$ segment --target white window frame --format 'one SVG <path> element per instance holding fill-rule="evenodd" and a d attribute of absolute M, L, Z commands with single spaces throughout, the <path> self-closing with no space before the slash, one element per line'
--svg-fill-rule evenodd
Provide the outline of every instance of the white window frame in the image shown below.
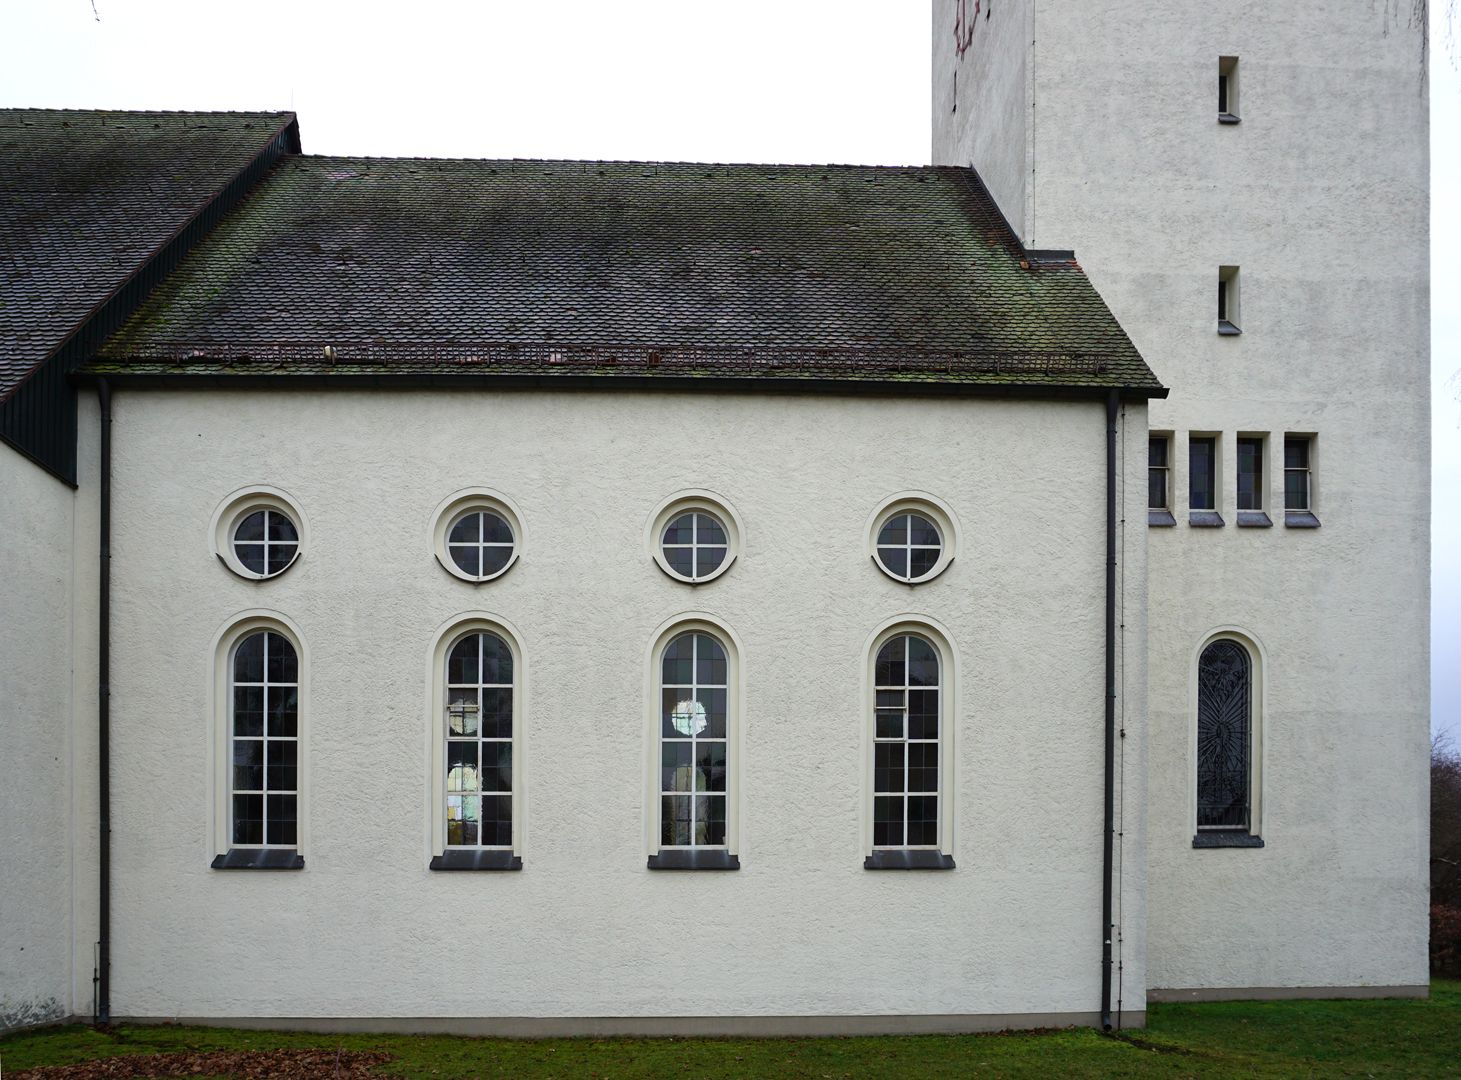
<path fill-rule="evenodd" d="M 951 565 L 957 554 L 960 530 L 958 518 L 947 503 L 930 493 L 921 491 L 906 491 L 889 495 L 880 502 L 869 517 L 865 530 L 867 553 L 878 570 L 890 579 L 903 585 L 917 585 L 936 579 Z M 940 533 L 941 547 L 939 557 L 927 573 L 915 578 L 898 575 L 885 565 L 879 555 L 878 538 L 884 526 L 892 519 L 903 514 L 916 514 L 929 520 Z"/>
<path fill-rule="evenodd" d="M 646 546 L 651 558 L 666 575 L 679 582 L 696 586 L 707 584 L 728 572 L 742 551 L 744 527 L 739 515 L 725 498 L 714 492 L 703 489 L 690 489 L 674 493 L 655 507 L 648 519 L 645 536 Z M 672 520 L 686 513 L 705 513 L 717 518 L 726 534 L 726 557 L 714 571 L 702 576 L 686 576 L 674 569 L 664 555 L 663 534 Z"/>
<path fill-rule="evenodd" d="M 733 856 L 742 856 L 740 819 L 743 755 L 744 652 L 740 639 L 727 624 L 715 616 L 704 612 L 684 612 L 662 623 L 653 633 L 646 657 L 645 697 L 646 702 L 644 794 L 647 811 L 645 815 L 644 850 L 647 857 L 664 851 L 724 851 Z M 663 653 L 672 640 L 685 633 L 703 633 L 714 637 L 725 651 L 727 664 L 726 769 L 726 842 L 724 846 L 661 846 L 661 678 Z"/>
<path fill-rule="evenodd" d="M 287 617 L 273 610 L 254 609 L 238 613 L 216 633 L 211 645 L 212 662 L 209 697 L 213 707 L 212 771 L 213 777 L 210 822 L 211 856 L 226 855 L 231 850 L 292 850 L 305 857 L 309 841 L 310 771 L 309 767 L 310 675 L 308 648 L 299 628 Z M 261 631 L 273 632 L 287 638 L 295 650 L 297 662 L 296 841 L 294 845 L 238 845 L 232 843 L 232 716 L 233 656 L 242 639 Z"/>
<path fill-rule="evenodd" d="M 425 840 L 428 861 L 450 851 L 506 851 L 501 845 L 447 846 L 446 779 L 447 747 L 447 661 L 453 646 L 466 634 L 485 632 L 495 634 L 506 642 L 513 655 L 512 771 L 512 854 L 521 857 L 526 831 L 524 817 L 527 763 L 524 753 L 523 720 L 527 714 L 528 662 L 521 632 L 504 618 L 482 610 L 463 613 L 442 624 L 433 635 L 427 663 L 426 756 L 430 769 L 426 784 L 428 802 L 425 818 L 427 825 Z"/>
<path fill-rule="evenodd" d="M 214 554 L 228 569 L 241 578 L 257 582 L 274 580 L 285 574 L 300 562 L 308 547 L 309 533 L 308 523 L 297 500 L 281 489 L 262 486 L 252 486 L 231 492 L 216 508 L 211 519 L 209 533 Z M 245 518 L 258 511 L 268 511 L 282 514 L 290 519 L 299 538 L 294 556 L 283 569 L 270 573 L 259 573 L 245 566 L 238 558 L 234 548 L 233 535 Z"/>
<path fill-rule="evenodd" d="M 1199 669 L 1203 654 L 1209 646 L 1220 640 L 1230 640 L 1247 650 L 1251 667 L 1250 673 L 1249 818 L 1248 834 L 1255 837 L 1265 837 L 1263 783 L 1266 761 L 1266 744 L 1263 720 L 1267 693 L 1266 682 L 1267 663 L 1266 650 L 1259 639 L 1248 630 L 1225 624 L 1212 629 L 1202 637 L 1189 658 L 1189 753 L 1186 771 L 1189 807 L 1188 819 L 1194 834 L 1218 830 L 1197 829 L 1198 793 L 1197 775 L 1198 751 Z"/>
<path fill-rule="evenodd" d="M 499 579 L 515 566 L 521 557 L 527 541 L 521 512 L 508 496 L 489 488 L 475 487 L 456 491 L 442 500 L 431 513 L 429 538 L 433 551 L 442 568 L 458 579 L 478 585 Z M 502 567 L 490 574 L 471 574 L 461 568 L 451 556 L 448 536 L 452 527 L 464 515 L 475 512 L 490 513 L 502 519 L 513 533 L 512 553 Z"/>
<path fill-rule="evenodd" d="M 960 681 L 957 651 L 946 628 L 925 614 L 906 613 L 892 618 L 879 625 L 869 638 L 864 649 L 862 746 L 863 782 L 860 846 L 864 856 L 870 856 L 876 851 L 934 851 L 952 857 L 956 840 L 957 806 L 957 740 L 960 712 L 958 698 Z M 876 660 L 882 647 L 891 639 L 906 635 L 921 637 L 933 646 L 940 661 L 939 778 L 938 844 L 934 845 L 874 846 L 875 760 L 877 708 Z"/>

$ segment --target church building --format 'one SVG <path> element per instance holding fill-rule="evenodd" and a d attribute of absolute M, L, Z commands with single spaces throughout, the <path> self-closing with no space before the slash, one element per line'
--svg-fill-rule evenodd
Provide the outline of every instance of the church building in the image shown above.
<path fill-rule="evenodd" d="M 1149 1000 L 1427 993 L 1428 165 L 1421 27 L 1241 5 L 1241 13 L 1027 0 L 934 0 L 930 167 L 370 158 L 306 155 L 294 114 L 0 109 L 0 959 L 0 1030 L 73 1019 L 483 1034 L 834 1034 L 1142 1025 Z"/>

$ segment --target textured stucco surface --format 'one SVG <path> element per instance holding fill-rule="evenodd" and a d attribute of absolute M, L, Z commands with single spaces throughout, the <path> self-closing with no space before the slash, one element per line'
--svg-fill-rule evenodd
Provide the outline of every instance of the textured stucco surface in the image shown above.
<path fill-rule="evenodd" d="M 1028 168 L 1036 180 L 1026 232 L 1034 247 L 1070 247 L 1172 395 L 1150 409 L 1152 429 L 1175 431 L 1173 488 L 1179 525 L 1150 537 L 1150 986 L 1163 987 L 1410 986 L 1426 982 L 1426 746 L 1428 722 L 1428 365 L 1427 112 L 1419 30 L 1361 0 L 1297 6 L 1247 2 L 1207 10 L 1122 1 L 1097 6 L 1034 1 L 1019 6 L 1034 12 L 1035 132 Z M 1193 850 L 1193 673 L 1195 650 L 1219 626 L 1243 630 L 1264 648 L 1262 850 Z M 1268 508 L 1280 507 L 1283 432 L 1316 433 L 1316 531 L 1235 529 L 1235 438 L 1268 432 Z M 1186 527 L 1186 432 L 1220 433 L 1222 530 Z M 1218 265 L 1241 266 L 1241 337 L 1216 335 L 1213 289 Z M 1239 56 L 1241 124 L 1216 123 L 1216 66 L 1219 55 Z M 970 154 L 962 144 L 936 151 L 935 160 L 961 160 Z"/>
<path fill-rule="evenodd" d="M 52 1021 L 70 1014 L 70 780 L 72 545 L 75 492 L 8 447 L 0 444 L 0 580 L 3 596 L 0 608 L 0 818 L 0 1029 Z"/>
<path fill-rule="evenodd" d="M 967 47 L 961 58 L 955 48 L 956 0 L 933 0 L 932 89 L 932 163 L 976 168 L 1020 240 L 1029 246 L 1031 180 L 1030 141 L 1033 136 L 1033 107 L 1031 49 L 1033 10 L 1029 3 L 986 3 L 966 32 Z M 974 3 L 965 6 L 973 14 Z"/>
<path fill-rule="evenodd" d="M 114 525 L 115 1013 L 135 1016 L 349 1017 L 1089 1014 L 1099 1001 L 1104 416 L 1100 404 L 713 395 L 178 391 L 118 394 Z M 209 642 L 240 611 L 276 609 L 299 625 L 310 657 L 309 817 L 303 872 L 211 872 Z M 722 618 L 741 638 L 746 671 L 740 872 L 659 875 L 644 868 L 645 664 L 650 635 L 670 616 L 695 609 Z M 429 873 L 426 658 L 434 630 L 464 611 L 491 611 L 522 632 L 531 672 L 521 772 L 527 804 L 520 874 Z M 954 872 L 867 873 L 860 846 L 863 649 L 876 625 L 902 613 L 925 613 L 947 628 L 959 653 Z M 310 517 L 311 549 L 279 580 L 239 580 L 213 556 L 206 526 L 221 497 L 256 482 L 288 490 Z M 718 491 L 743 517 L 746 549 L 728 574 L 698 589 L 669 580 L 644 551 L 645 518 L 668 493 L 692 487 Z M 530 542 L 508 575 L 480 587 L 449 576 L 432 557 L 428 518 L 445 494 L 481 484 L 508 494 L 521 510 Z M 871 509 L 888 493 L 922 488 L 948 501 L 963 523 L 959 557 L 939 579 L 911 590 L 868 564 L 863 533 Z M 1126 1009 L 1144 1008 L 1139 854 L 1126 862 Z M 1139 690 L 1124 701 L 1132 755 L 1145 732 Z M 1140 509 L 1140 454 L 1125 449 L 1131 513 Z M 1127 603 L 1138 635 L 1144 575 L 1133 571 Z M 1125 794 L 1136 818 L 1144 795 L 1138 775 Z M 1127 407 L 1139 448 L 1145 410 Z M 1134 534 L 1128 552 L 1139 569 L 1145 535 Z"/>

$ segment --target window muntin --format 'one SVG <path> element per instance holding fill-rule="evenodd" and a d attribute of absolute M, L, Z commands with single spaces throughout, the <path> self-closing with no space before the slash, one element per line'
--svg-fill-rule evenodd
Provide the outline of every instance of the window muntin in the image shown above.
<path fill-rule="evenodd" d="M 269 577 L 281 573 L 291 565 L 298 553 L 300 539 L 294 522 L 282 510 L 265 507 L 248 513 L 241 517 L 233 531 L 232 547 L 237 560 L 247 570 L 260 577 Z"/>
<path fill-rule="evenodd" d="M 446 547 L 453 564 L 466 576 L 481 580 L 493 578 L 504 572 L 511 561 L 516 545 L 513 529 L 505 517 L 489 509 L 475 507 L 454 518 L 448 531 Z"/>
<path fill-rule="evenodd" d="M 289 639 L 275 630 L 260 630 L 243 636 L 233 649 L 229 662 L 229 728 L 230 736 L 229 836 L 232 847 L 296 847 L 298 842 L 299 741 L 299 669 L 297 653 Z"/>
<path fill-rule="evenodd" d="M 874 668 L 873 848 L 936 847 L 940 846 L 940 803 L 942 783 L 942 707 L 941 662 L 938 650 L 927 638 L 914 634 L 898 634 L 884 643 L 878 651 Z"/>
<path fill-rule="evenodd" d="M 725 525 L 720 517 L 706 509 L 696 509 L 679 514 L 671 519 L 664 529 L 661 538 L 661 551 L 671 572 L 688 581 L 697 582 L 706 580 L 718 574 L 729 555 L 729 539 Z"/>
<path fill-rule="evenodd" d="M 929 516 L 912 511 L 900 511 L 885 519 L 878 532 L 876 549 L 878 561 L 885 571 L 897 579 L 908 582 L 920 581 L 932 575 L 943 553 L 943 538 L 937 525 Z"/>
<path fill-rule="evenodd" d="M 1169 494 L 1170 472 L 1169 458 L 1170 442 L 1168 436 L 1149 436 L 1149 490 L 1148 509 L 1169 510 Z"/>
<path fill-rule="evenodd" d="M 1247 832 L 1251 828 L 1253 715 L 1252 658 L 1242 643 L 1222 637 L 1204 648 L 1199 659 L 1197 712 L 1197 830 L 1223 830 Z"/>
<path fill-rule="evenodd" d="M 1284 475 L 1285 507 L 1287 511 L 1312 511 L 1311 441 L 1308 437 L 1286 436 L 1284 443 Z"/>
<path fill-rule="evenodd" d="M 660 723 L 658 784 L 660 799 L 660 848 L 727 848 L 727 801 L 729 796 L 728 727 L 731 670 L 724 645 L 710 633 L 693 629 L 676 635 L 665 647 L 660 659 Z"/>
<path fill-rule="evenodd" d="M 1204 437 L 1194 436 L 1189 438 L 1189 510 L 1216 510 L 1217 464 L 1217 441 L 1215 437 Z"/>
<path fill-rule="evenodd" d="M 1263 462 L 1264 440 L 1260 437 L 1239 437 L 1237 441 L 1237 506 L 1240 511 L 1262 511 L 1264 507 L 1264 469 Z"/>
<path fill-rule="evenodd" d="M 516 664 L 512 649 L 503 637 L 486 629 L 470 631 L 459 638 L 447 653 L 445 672 L 445 770 L 446 843 L 448 848 L 511 848 L 513 844 L 513 754 Z"/>

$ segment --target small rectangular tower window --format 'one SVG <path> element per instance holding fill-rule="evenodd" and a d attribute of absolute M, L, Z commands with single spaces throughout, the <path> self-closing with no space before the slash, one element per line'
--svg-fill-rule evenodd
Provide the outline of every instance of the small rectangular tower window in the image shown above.
<path fill-rule="evenodd" d="M 1231 124 L 1239 123 L 1238 108 L 1238 58 L 1231 56 L 1219 58 L 1218 94 L 1218 119 L 1220 123 Z"/>
<path fill-rule="evenodd" d="M 1189 438 L 1189 524 L 1196 526 L 1222 526 L 1224 522 L 1217 511 L 1218 441 L 1215 436 L 1200 436 L 1194 435 Z"/>
<path fill-rule="evenodd" d="M 1272 524 L 1265 510 L 1264 438 L 1260 436 L 1240 436 L 1237 440 L 1237 501 L 1239 526 L 1250 526 L 1266 527 Z"/>
<path fill-rule="evenodd" d="M 1170 526 L 1175 524 L 1170 505 L 1170 436 L 1166 434 L 1150 434 L 1149 439 L 1149 475 L 1148 524 L 1155 526 Z"/>
<path fill-rule="evenodd" d="M 1309 528 L 1318 527 L 1319 523 L 1314 513 L 1313 484 L 1313 438 L 1306 435 L 1287 435 L 1284 441 L 1284 483 L 1285 523 L 1290 527 Z"/>
<path fill-rule="evenodd" d="M 1217 326 L 1219 335 L 1236 335 L 1242 333 L 1237 324 L 1239 316 L 1239 266 L 1219 266 L 1219 273 L 1217 303 Z"/>

